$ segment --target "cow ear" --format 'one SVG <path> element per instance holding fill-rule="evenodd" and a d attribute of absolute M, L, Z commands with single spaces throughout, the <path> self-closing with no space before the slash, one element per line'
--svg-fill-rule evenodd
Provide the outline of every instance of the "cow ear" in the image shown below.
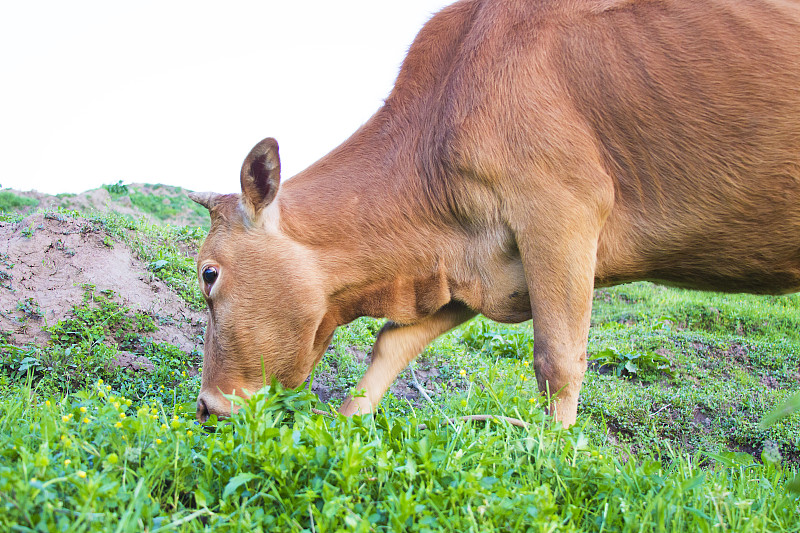
<path fill-rule="evenodd" d="M 280 163 L 277 140 L 270 138 L 266 138 L 257 144 L 248 155 L 243 164 L 240 177 L 241 183 L 243 204 L 251 216 L 255 217 L 268 205 L 272 202 L 278 190 L 280 182 Z"/>

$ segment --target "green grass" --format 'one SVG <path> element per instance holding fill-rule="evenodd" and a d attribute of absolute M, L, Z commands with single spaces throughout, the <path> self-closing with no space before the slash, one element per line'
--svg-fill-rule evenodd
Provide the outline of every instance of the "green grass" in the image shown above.
<path fill-rule="evenodd" d="M 191 212 L 201 220 L 206 221 L 208 217 L 207 210 L 189 199 L 184 189 L 177 187 L 160 184 L 144 185 L 124 185 L 121 180 L 113 184 L 106 184 L 102 186 L 109 194 L 114 201 L 124 196 L 129 197 L 131 204 L 144 213 L 150 215 L 160 222 L 166 222 L 187 212 Z M 209 225 L 207 223 L 203 226 L 208 229 Z"/>
<path fill-rule="evenodd" d="M 179 405 L 130 402 L 101 382 L 68 397 L 42 397 L 24 388 L 0 403 L 0 506 L 0 524 L 6 528 L 102 531 L 112 522 L 118 532 L 178 528 L 182 531 L 316 530 L 505 531 L 797 531 L 797 499 L 782 490 L 788 471 L 776 463 L 759 464 L 746 456 L 728 456 L 711 468 L 701 468 L 702 457 L 680 454 L 668 448 L 624 460 L 611 450 L 592 446 L 578 427 L 565 431 L 554 428 L 534 403 L 513 412 L 531 424 L 527 431 L 499 423 L 445 423 L 438 417 L 370 416 L 331 420 L 308 412 L 315 399 L 305 391 L 266 390 L 243 403 L 244 409 L 212 433 L 205 433 Z M 475 388 L 466 408 L 456 412 L 510 410 L 498 402 L 490 379 L 480 391 Z"/>
<path fill-rule="evenodd" d="M 39 202 L 35 199 L 17 195 L 9 191 L 0 191 L 0 211 L 14 211 L 20 209 L 20 208 L 33 207 L 37 206 Z"/>
<path fill-rule="evenodd" d="M 182 212 L 187 211 L 191 211 L 204 219 L 207 219 L 208 214 L 205 208 L 190 200 L 180 188 L 163 186 L 156 186 L 158 189 L 162 189 L 173 194 L 166 195 L 154 194 L 146 194 L 135 189 L 131 190 L 129 194 L 132 204 L 140 209 L 144 212 L 150 214 L 156 218 L 163 221 L 171 217 L 177 216 Z"/>
<path fill-rule="evenodd" d="M 327 410 L 305 389 L 266 388 L 245 403 L 239 413 L 209 432 L 194 422 L 194 402 L 201 379 L 190 371 L 196 356 L 150 339 L 160 320 L 124 307 L 114 294 L 90 287 L 70 318 L 48 326 L 54 338 L 45 346 L 13 346 L 0 334 L 0 529 L 13 531 L 108 531 L 176 531 L 798 531 L 800 436 L 800 298 L 697 293 L 641 283 L 597 291 L 588 351 L 592 361 L 582 392 L 577 425 L 568 431 L 554 426 L 543 413 L 532 366 L 533 331 L 530 323 L 508 327 L 480 317 L 432 343 L 413 365 L 420 372 L 436 369 L 434 404 L 414 403 L 388 393 L 375 416 L 331 419 L 311 413 L 311 406 Z M 129 245 L 159 277 L 195 307 L 203 306 L 188 250 L 196 249 L 205 234 L 201 229 L 166 227 L 109 215 L 87 215 L 86 229 L 105 233 L 114 246 Z M 345 392 L 356 384 L 366 366 L 360 353 L 368 351 L 384 321 L 364 318 L 339 329 L 317 372 L 335 373 L 334 388 Z M 155 365 L 151 373 L 131 373 L 107 364 L 122 350 L 145 356 Z M 510 416 L 529 422 L 527 430 L 498 423 L 446 423 L 446 418 L 482 413 Z M 41 312 L 35 300 L 18 303 L 26 314 Z"/>
<path fill-rule="evenodd" d="M 607 427 L 618 440 L 642 446 L 666 440 L 688 451 L 740 450 L 758 455 L 766 442 L 775 442 L 789 461 L 800 463 L 800 416 L 796 415 L 767 429 L 760 428 L 758 423 L 769 411 L 800 389 L 800 300 L 798 296 L 774 297 L 704 293 L 665 288 L 643 283 L 598 291 L 589 346 L 590 355 L 612 349 L 620 353 L 647 355 L 658 352 L 659 360 L 667 363 L 664 369 L 646 369 L 637 375 L 621 378 L 593 371 L 588 372 L 581 399 L 583 415 Z"/>
<path fill-rule="evenodd" d="M 122 180 L 118 180 L 118 182 L 113 184 L 105 184 L 101 187 L 106 190 L 113 199 L 117 199 L 122 196 L 128 195 L 130 191 L 127 185 L 122 183 Z"/>
<path fill-rule="evenodd" d="M 198 363 L 199 354 L 186 354 L 171 344 L 154 342 L 147 335 L 159 329 L 153 316 L 139 312 L 135 312 L 117 303 L 113 294 L 109 292 L 97 293 L 93 287 L 86 287 L 84 302 L 74 307 L 70 317 L 45 328 L 51 335 L 50 342 L 43 346 L 14 346 L 5 341 L 0 342 L 0 385 L 28 380 L 40 395 L 67 395 L 71 392 L 84 390 L 100 380 L 104 380 L 122 394 L 132 397 L 138 402 L 151 400 L 157 398 L 161 401 L 178 399 L 182 402 L 193 402 L 199 387 L 198 378 L 186 379 L 190 367 Z M 132 373 L 116 367 L 112 363 L 124 352 L 148 358 L 156 367 L 149 373 L 142 372 Z"/>

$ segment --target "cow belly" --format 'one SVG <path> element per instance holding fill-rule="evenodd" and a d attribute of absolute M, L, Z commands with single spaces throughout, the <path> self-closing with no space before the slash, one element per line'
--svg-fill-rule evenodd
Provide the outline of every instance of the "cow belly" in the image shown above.
<path fill-rule="evenodd" d="M 652 217 L 645 219 L 639 216 L 638 223 L 619 213 L 611 217 L 599 241 L 596 286 L 607 286 L 629 281 L 646 280 L 686 288 L 727 292 L 744 292 L 766 294 L 780 294 L 800 291 L 800 212 L 796 213 L 784 206 L 766 206 L 781 215 L 776 217 L 765 216 L 748 220 L 728 218 L 708 212 L 705 219 L 678 214 L 669 218 Z"/>
<path fill-rule="evenodd" d="M 800 261 L 793 262 L 777 260 L 770 262 L 767 255 L 757 253 L 751 256 L 731 254 L 721 254 L 712 258 L 687 254 L 664 261 L 660 266 L 656 266 L 643 278 L 663 284 L 695 289 L 728 292 L 743 292 L 759 294 L 784 294 L 800 291 Z"/>

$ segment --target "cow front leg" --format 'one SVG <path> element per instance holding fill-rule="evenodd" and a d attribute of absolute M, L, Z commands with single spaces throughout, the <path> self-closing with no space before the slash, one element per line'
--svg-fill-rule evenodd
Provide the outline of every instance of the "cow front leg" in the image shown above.
<path fill-rule="evenodd" d="M 338 411 L 347 416 L 369 413 L 379 404 L 383 395 L 401 371 L 432 341 L 439 336 L 473 317 L 476 313 L 460 303 L 452 302 L 431 315 L 411 325 L 401 325 L 390 322 L 385 325 L 378 334 L 373 350 L 370 366 L 356 387 L 365 391 L 364 396 L 348 397 Z"/>
<path fill-rule="evenodd" d="M 586 238 L 565 237 L 562 241 L 556 240 L 557 236 L 551 236 L 552 242 L 537 241 L 533 246 L 525 246 L 527 259 L 525 265 L 531 299 L 534 334 L 534 364 L 539 390 L 551 396 L 549 412 L 567 428 L 576 422 L 578 397 L 587 366 L 586 349 L 591 311 L 596 250 L 596 243 Z"/>
<path fill-rule="evenodd" d="M 534 331 L 534 366 L 540 391 L 550 395 L 549 412 L 567 428 L 576 422 L 578 397 L 587 366 L 586 349 L 590 320 L 599 235 L 608 212 L 607 203 L 576 197 L 562 189 L 563 197 L 540 198 L 537 208 L 518 211 L 511 222 L 523 263 L 530 296 Z"/>

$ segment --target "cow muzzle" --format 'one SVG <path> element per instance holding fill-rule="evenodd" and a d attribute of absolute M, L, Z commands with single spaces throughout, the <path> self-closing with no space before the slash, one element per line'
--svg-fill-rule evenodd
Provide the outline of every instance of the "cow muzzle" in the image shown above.
<path fill-rule="evenodd" d="M 196 418 L 201 423 L 205 423 L 212 415 L 216 415 L 219 420 L 230 416 L 238 410 L 238 406 L 233 404 L 228 400 L 222 397 L 218 398 L 207 393 L 201 392 L 197 399 L 196 408 Z"/>

